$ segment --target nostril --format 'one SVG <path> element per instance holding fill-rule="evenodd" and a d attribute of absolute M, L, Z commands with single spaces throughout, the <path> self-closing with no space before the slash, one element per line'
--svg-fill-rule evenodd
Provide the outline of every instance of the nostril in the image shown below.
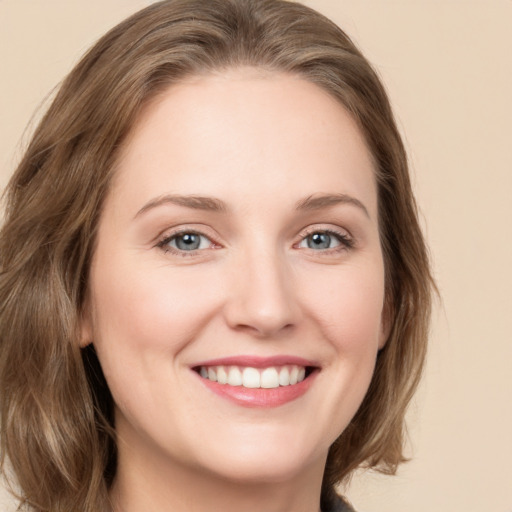
<path fill-rule="evenodd" d="M 277 335 L 290 332 L 294 328 L 294 324 L 290 323 L 283 325 L 278 322 L 259 320 L 255 320 L 251 323 L 240 323 L 232 327 L 237 331 L 254 335 L 261 338 L 267 338 L 274 337 Z"/>
<path fill-rule="evenodd" d="M 278 277 L 273 278 L 257 275 L 252 279 L 248 275 L 234 286 L 226 303 L 224 309 L 225 318 L 230 327 L 238 331 L 263 337 L 269 337 L 284 332 L 290 332 L 300 319 L 300 309 L 295 296 L 288 290 L 292 286 L 288 281 L 284 284 L 279 284 L 283 279 Z M 261 270 L 260 274 L 265 274 L 265 270 Z"/>

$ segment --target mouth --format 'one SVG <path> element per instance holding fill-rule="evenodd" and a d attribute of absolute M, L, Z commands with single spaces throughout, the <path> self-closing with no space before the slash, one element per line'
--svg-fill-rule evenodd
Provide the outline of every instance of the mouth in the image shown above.
<path fill-rule="evenodd" d="M 232 366 L 216 365 L 214 366 L 200 366 L 193 369 L 203 378 L 222 385 L 237 386 L 252 389 L 271 389 L 288 386 L 292 386 L 303 381 L 314 371 L 314 367 L 310 366 L 289 365 L 277 366 L 272 366 L 264 368 L 257 368 L 249 366 Z"/>
<path fill-rule="evenodd" d="M 321 371 L 319 366 L 303 359 L 286 357 L 270 358 L 246 357 L 242 358 L 230 358 L 205 362 L 191 368 L 198 376 L 203 384 L 211 391 L 240 405 L 248 407 L 273 407 L 285 404 L 296 399 L 305 394 L 312 384 L 316 375 Z"/>

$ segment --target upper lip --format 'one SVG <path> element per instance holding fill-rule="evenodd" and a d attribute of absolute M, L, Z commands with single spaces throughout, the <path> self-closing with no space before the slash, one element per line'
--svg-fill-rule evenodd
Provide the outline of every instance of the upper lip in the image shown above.
<path fill-rule="evenodd" d="M 275 366 L 293 365 L 307 367 L 319 367 L 320 365 L 315 361 L 292 355 L 281 355 L 264 357 L 252 355 L 238 355 L 200 361 L 192 366 L 195 368 L 199 367 L 218 366 L 235 366 L 259 368 L 265 368 Z"/>

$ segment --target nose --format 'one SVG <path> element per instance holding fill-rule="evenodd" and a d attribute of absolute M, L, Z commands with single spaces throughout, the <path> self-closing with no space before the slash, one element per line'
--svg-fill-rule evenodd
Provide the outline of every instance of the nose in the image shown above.
<path fill-rule="evenodd" d="M 243 331 L 261 338 L 278 336 L 284 332 L 292 330 L 297 324 L 300 318 L 300 308 L 294 289 L 293 270 L 286 261 L 285 257 L 266 251 L 259 251 L 249 255 L 245 254 L 231 270 L 231 278 L 229 284 L 228 299 L 224 309 L 226 321 L 232 329 Z"/>

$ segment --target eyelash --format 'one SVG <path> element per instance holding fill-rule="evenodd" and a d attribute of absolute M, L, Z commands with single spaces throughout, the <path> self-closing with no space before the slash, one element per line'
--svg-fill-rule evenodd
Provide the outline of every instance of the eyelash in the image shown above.
<path fill-rule="evenodd" d="M 319 250 L 308 249 L 320 255 L 328 255 L 352 249 L 354 246 L 354 241 L 350 236 L 345 233 L 331 229 L 326 229 L 312 228 L 307 230 L 301 237 L 300 241 L 293 246 L 296 247 L 303 242 L 309 237 L 315 234 L 324 234 L 334 238 L 338 241 L 340 245 L 336 247 Z M 206 238 L 210 243 L 210 247 L 217 245 L 205 234 L 193 229 L 181 229 L 166 236 L 155 245 L 160 248 L 165 253 L 170 253 L 184 257 L 192 257 L 204 249 L 195 249 L 188 251 L 175 248 L 168 245 L 182 235 L 193 235 Z"/>
<path fill-rule="evenodd" d="M 196 249 L 188 251 L 182 250 L 168 246 L 172 241 L 183 235 L 193 235 L 205 238 L 209 241 L 211 245 L 215 246 L 216 244 L 205 234 L 193 229 L 181 229 L 176 231 L 169 235 L 167 235 L 161 240 L 157 243 L 157 247 L 163 250 L 164 253 L 171 253 L 178 256 L 187 257 L 195 256 L 198 252 L 205 249 Z"/>
<path fill-rule="evenodd" d="M 346 251 L 354 248 L 354 239 L 345 232 L 329 229 L 310 228 L 306 230 L 300 241 L 297 245 L 301 243 L 311 236 L 315 234 L 324 234 L 334 238 L 341 244 L 337 247 L 329 248 L 322 250 L 317 251 L 313 249 L 309 249 L 320 254 L 318 255 L 329 255 L 344 251 Z"/>

